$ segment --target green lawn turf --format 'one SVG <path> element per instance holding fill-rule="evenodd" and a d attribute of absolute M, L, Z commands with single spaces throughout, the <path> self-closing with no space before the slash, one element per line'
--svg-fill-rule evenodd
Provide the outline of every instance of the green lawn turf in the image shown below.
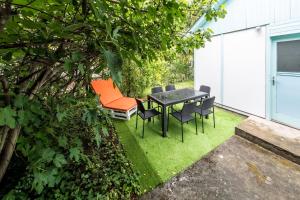
<path fill-rule="evenodd" d="M 141 174 L 140 180 L 143 191 L 147 191 L 161 183 L 166 181 L 195 162 L 229 138 L 234 134 L 234 127 L 244 118 L 237 114 L 217 108 L 216 111 L 216 128 L 213 128 L 212 116 L 204 122 L 205 131 L 204 135 L 201 131 L 201 121 L 198 116 L 198 135 L 196 135 L 194 122 L 190 122 L 189 124 L 184 124 L 184 143 L 181 142 L 181 129 L 180 122 L 170 116 L 169 130 L 165 139 L 161 135 L 161 125 L 157 117 L 154 123 L 145 122 L 145 138 L 141 139 L 142 127 L 142 120 L 139 118 L 138 130 L 135 129 L 135 116 L 129 121 L 114 120 L 114 123 L 118 134 L 128 157 L 131 161 L 135 170 Z M 178 105 L 179 110 L 181 105 Z"/>

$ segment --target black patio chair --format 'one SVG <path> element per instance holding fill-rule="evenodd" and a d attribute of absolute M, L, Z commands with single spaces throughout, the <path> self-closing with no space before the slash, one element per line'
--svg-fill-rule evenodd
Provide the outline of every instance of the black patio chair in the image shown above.
<path fill-rule="evenodd" d="M 211 97 L 203 99 L 202 104 L 198 106 L 195 107 L 195 113 L 198 113 L 200 116 L 202 120 L 202 133 L 204 133 L 204 125 L 203 120 L 204 116 L 209 116 L 207 115 L 213 114 L 213 119 L 214 127 L 215 129 L 215 118 L 214 105 L 215 97 Z"/>
<path fill-rule="evenodd" d="M 169 86 L 168 84 L 165 88 L 166 91 L 171 91 L 176 90 L 175 85 L 171 84 Z M 168 111 L 169 113 L 169 109 L 173 109 L 173 105 L 170 107 L 168 107 Z"/>
<path fill-rule="evenodd" d="M 205 85 L 201 85 L 199 91 L 207 93 L 208 95 L 204 97 L 206 98 L 210 97 L 211 88 L 210 87 Z"/>
<path fill-rule="evenodd" d="M 196 104 L 197 103 L 193 102 L 191 103 L 184 103 L 183 107 L 182 107 L 181 111 L 178 111 L 174 109 L 171 111 L 174 111 L 170 113 L 169 111 L 168 116 L 168 127 L 169 125 L 169 116 L 170 114 L 179 121 L 181 122 L 182 141 L 183 142 L 184 142 L 183 133 L 183 124 L 186 123 L 187 123 L 192 120 L 195 120 L 196 131 L 196 135 L 198 134 L 197 131 L 197 123 L 195 110 Z M 195 114 L 195 116 L 194 117 L 191 115 Z"/>
<path fill-rule="evenodd" d="M 136 122 L 136 128 L 137 130 L 138 120 L 138 114 L 143 120 L 143 127 L 142 138 L 144 138 L 144 128 L 145 120 L 146 120 L 153 117 L 162 114 L 159 111 L 154 108 L 147 110 L 145 108 L 143 104 L 143 101 L 139 99 L 136 99 L 137 105 Z M 154 117 L 153 119 L 153 124 L 154 122 Z"/>
<path fill-rule="evenodd" d="M 176 90 L 175 85 L 171 84 L 169 86 L 168 84 L 165 88 L 166 91 L 169 91 Z"/>
<path fill-rule="evenodd" d="M 151 94 L 160 93 L 158 92 L 163 92 L 163 88 L 160 86 L 155 87 L 151 88 Z M 149 102 L 151 103 L 151 108 L 153 108 L 153 101 Z M 157 106 L 157 107 L 159 111 L 159 106 Z"/>
<path fill-rule="evenodd" d="M 161 92 L 163 92 L 163 88 L 160 86 L 156 86 L 158 87 L 153 87 L 151 90 L 152 95 L 153 94 Z"/>

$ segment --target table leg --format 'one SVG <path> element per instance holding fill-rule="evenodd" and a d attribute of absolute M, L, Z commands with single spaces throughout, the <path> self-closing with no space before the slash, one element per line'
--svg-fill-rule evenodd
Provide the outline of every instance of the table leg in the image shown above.
<path fill-rule="evenodd" d="M 163 137 L 164 137 L 168 136 L 166 135 L 167 129 L 167 122 L 168 124 L 167 119 L 167 113 L 166 106 L 163 105 L 162 108 L 162 127 Z"/>

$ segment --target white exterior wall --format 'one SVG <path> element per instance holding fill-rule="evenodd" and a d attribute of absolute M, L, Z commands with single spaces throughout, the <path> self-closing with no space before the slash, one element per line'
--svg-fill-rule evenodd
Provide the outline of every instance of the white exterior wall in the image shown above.
<path fill-rule="evenodd" d="M 225 3 L 227 14 L 224 19 L 219 19 L 217 22 L 213 21 L 208 23 L 202 24 L 200 23 L 195 25 L 196 26 L 200 25 L 204 28 L 211 28 L 214 32 L 215 35 L 251 28 L 268 24 L 274 25 L 282 23 L 286 23 L 291 21 L 300 20 L 300 0 L 227 0 Z M 194 26 L 192 29 L 197 29 Z"/>
<path fill-rule="evenodd" d="M 266 71 L 265 62 L 265 30 L 264 26 L 261 30 L 251 29 L 241 31 L 227 34 L 224 35 L 224 46 L 223 55 L 224 59 L 223 88 L 223 105 L 230 107 L 249 113 L 263 117 L 265 117 L 265 75 L 265 69 Z"/>
<path fill-rule="evenodd" d="M 211 42 L 206 43 L 205 48 L 196 50 L 194 52 L 194 62 L 195 70 L 194 74 L 195 80 L 194 85 L 195 83 L 195 88 L 199 89 L 201 84 L 210 86 L 212 88 L 211 95 L 216 97 L 216 101 L 217 103 L 221 103 L 221 51 L 221 36 L 216 36 L 212 38 Z"/>
<path fill-rule="evenodd" d="M 199 86 L 203 84 L 211 87 L 212 96 L 216 96 L 216 102 L 225 106 L 265 118 L 266 106 L 265 75 L 265 43 L 265 27 L 263 27 L 259 30 L 254 28 L 213 37 L 211 42 L 208 42 L 204 48 L 196 50 L 194 54 L 195 66 L 195 88 L 199 90 Z"/>

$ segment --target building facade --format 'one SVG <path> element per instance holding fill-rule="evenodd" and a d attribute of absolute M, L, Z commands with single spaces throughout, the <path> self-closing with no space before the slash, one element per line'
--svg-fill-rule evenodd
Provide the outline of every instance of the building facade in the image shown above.
<path fill-rule="evenodd" d="M 202 84 L 211 86 L 212 90 L 212 95 L 216 96 L 216 103 L 232 109 L 271 120 L 277 121 L 300 129 L 300 0 L 221 0 L 219 4 L 225 4 L 227 12 L 226 17 L 215 22 L 207 22 L 202 18 L 197 21 L 191 30 L 193 31 L 204 28 L 211 28 L 214 32 L 211 41 L 206 43 L 205 48 L 195 49 L 194 54 L 194 64 L 195 88 L 198 89 Z"/>

